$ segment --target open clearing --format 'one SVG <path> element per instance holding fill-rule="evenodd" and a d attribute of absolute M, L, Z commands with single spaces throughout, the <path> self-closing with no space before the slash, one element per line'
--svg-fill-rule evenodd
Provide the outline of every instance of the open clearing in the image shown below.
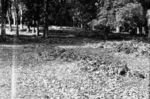
<path fill-rule="evenodd" d="M 69 39 L 64 38 L 60 39 L 52 39 L 44 40 L 48 43 L 33 44 L 23 45 L 0 45 L 0 99 L 11 99 L 11 71 L 12 66 L 15 66 L 16 84 L 16 99 L 149 99 L 150 89 L 149 77 L 150 71 L 150 44 L 143 42 L 139 42 L 135 40 L 123 41 L 102 41 L 91 39 L 84 38 L 80 39 Z"/>

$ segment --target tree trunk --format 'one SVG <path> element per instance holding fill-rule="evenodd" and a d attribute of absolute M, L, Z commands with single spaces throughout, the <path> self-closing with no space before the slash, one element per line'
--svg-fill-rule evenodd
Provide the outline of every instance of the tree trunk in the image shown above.
<path fill-rule="evenodd" d="M 6 4 L 8 5 L 7 10 L 5 10 L 7 21 L 8 19 L 9 29 L 11 31 L 12 31 L 11 20 L 11 5 L 10 4 Z"/>
<path fill-rule="evenodd" d="M 139 32 L 141 36 L 143 35 L 143 31 L 141 25 L 139 28 Z"/>
<path fill-rule="evenodd" d="M 19 34 L 19 25 L 18 21 L 19 17 L 18 15 L 18 11 L 15 12 L 17 12 L 16 15 L 17 13 L 16 18 L 16 35 L 18 38 Z"/>
<path fill-rule="evenodd" d="M 150 38 L 150 28 L 148 32 L 149 32 L 148 35 L 149 40 Z"/>
<path fill-rule="evenodd" d="M 36 32 L 35 27 L 35 20 L 32 20 L 32 24 L 33 28 L 32 29 L 32 33 L 35 33 Z"/>
<path fill-rule="evenodd" d="M 145 35 L 146 35 L 145 27 L 142 27 L 142 34 Z"/>
<path fill-rule="evenodd" d="M 16 19 L 15 22 L 16 20 L 15 24 L 16 22 L 16 35 L 18 38 L 19 34 L 19 21 L 18 23 L 19 17 L 19 12 L 18 1 L 16 0 L 14 0 L 15 6 L 16 17 L 15 15 Z"/>
<path fill-rule="evenodd" d="M 30 26 L 30 22 L 27 22 L 27 31 L 25 32 L 30 32 L 31 31 Z"/>
<path fill-rule="evenodd" d="M 148 21 L 148 37 L 150 40 L 150 18 Z"/>
<path fill-rule="evenodd" d="M 2 40 L 5 41 L 6 39 L 6 11 L 7 13 L 6 2 L 8 1 L 2 0 L 1 1 L 1 22 L 2 20 L 1 25 L 1 30 Z"/>
<path fill-rule="evenodd" d="M 23 29 L 23 15 L 22 6 L 20 9 L 20 29 Z"/>
<path fill-rule="evenodd" d="M 37 23 L 36 28 L 37 28 L 36 31 L 37 36 L 40 36 L 39 31 L 39 21 L 36 21 L 36 25 Z"/>
<path fill-rule="evenodd" d="M 116 33 L 119 33 L 120 31 L 120 27 L 118 25 L 116 28 Z"/>
<path fill-rule="evenodd" d="M 48 26 L 47 21 L 45 21 L 44 28 L 44 33 L 43 37 L 46 38 L 47 38 L 48 34 Z M 46 20 L 46 19 L 45 18 L 45 20 Z"/>
<path fill-rule="evenodd" d="M 82 22 L 80 28 L 83 28 L 83 24 Z"/>
<path fill-rule="evenodd" d="M 9 16 L 8 20 L 9 26 L 9 30 L 12 31 L 12 28 L 10 16 Z"/>
<path fill-rule="evenodd" d="M 148 9 L 147 12 L 147 19 L 148 31 L 148 37 L 150 40 L 150 9 Z"/>
<path fill-rule="evenodd" d="M 20 17 L 20 29 L 23 29 L 23 23 L 22 18 L 23 20 L 22 14 Z"/>
<path fill-rule="evenodd" d="M 9 7 L 7 13 L 7 18 L 9 26 L 9 30 L 12 31 L 11 18 L 11 7 Z"/>
<path fill-rule="evenodd" d="M 47 38 L 48 34 L 48 10 L 47 12 L 48 8 L 47 5 L 48 7 L 48 0 L 44 0 L 44 31 L 43 35 L 44 33 L 43 37 L 46 38 Z"/>
<path fill-rule="evenodd" d="M 140 30 L 138 26 L 137 29 L 137 34 L 140 34 Z"/>
<path fill-rule="evenodd" d="M 12 13 L 13 24 L 15 27 L 16 23 L 16 17 L 15 12 Z"/>
<path fill-rule="evenodd" d="M 1 16 L 2 21 L 1 26 L 1 31 L 2 39 L 5 40 L 6 36 L 6 22 L 5 15 L 6 14 L 2 13 L 2 18 Z"/>

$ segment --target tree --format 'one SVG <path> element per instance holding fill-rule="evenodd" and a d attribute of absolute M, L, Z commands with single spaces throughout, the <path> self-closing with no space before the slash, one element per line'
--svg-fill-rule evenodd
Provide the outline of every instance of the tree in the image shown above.
<path fill-rule="evenodd" d="M 148 25 L 148 37 L 150 40 L 150 10 L 148 10 L 147 13 L 147 20 L 148 22 L 147 21 Z"/>
<path fill-rule="evenodd" d="M 43 37 L 46 38 L 47 38 L 48 34 L 48 0 L 44 0 L 44 32 Z"/>
<path fill-rule="evenodd" d="M 19 11 L 18 0 L 14 0 L 13 3 L 15 8 L 16 18 L 15 22 L 16 20 L 16 35 L 18 38 L 19 34 Z"/>
<path fill-rule="evenodd" d="M 130 31 L 128 30 L 133 28 L 131 27 L 139 27 L 143 25 L 142 23 L 145 23 L 143 19 L 144 19 L 143 10 L 143 9 L 142 5 L 135 0 L 98 0 L 97 13 L 97 22 L 100 22 L 97 24 L 102 24 L 106 26 L 110 26 L 111 29 L 115 29 L 116 27 L 116 32 L 120 32 L 120 27 L 125 28 L 122 30 Z M 105 20 L 105 22 L 101 23 L 102 22 L 98 20 Z"/>
<path fill-rule="evenodd" d="M 116 25 L 121 27 L 121 26 L 125 28 L 128 28 L 133 29 L 139 27 L 141 28 L 144 24 L 142 23 L 146 23 L 144 21 L 143 9 L 140 3 L 135 3 L 137 4 L 133 3 L 130 3 L 126 4 L 126 5 L 122 7 L 117 9 L 116 14 Z M 124 26 L 126 23 L 126 27 Z"/>
<path fill-rule="evenodd" d="M 51 21 L 52 22 L 54 18 L 53 19 L 53 15 L 57 12 L 55 12 L 56 10 L 56 6 L 58 2 L 59 1 L 53 0 L 44 0 L 44 4 L 42 5 L 44 5 L 43 10 L 43 18 L 44 26 L 44 30 L 43 37 L 46 38 L 47 38 L 48 34 L 48 28 L 51 23 L 52 25 Z"/>
<path fill-rule="evenodd" d="M 51 0 L 42 0 L 44 1 L 38 0 L 23 0 L 24 5 L 26 6 L 26 10 L 24 14 L 23 15 L 27 24 L 28 28 L 28 30 L 30 30 L 30 26 L 33 26 L 34 28 L 33 32 L 34 30 L 35 32 L 35 26 L 37 29 L 37 35 L 39 35 L 39 25 L 42 25 L 44 27 L 43 36 L 43 37 L 47 37 L 48 29 L 49 24 L 53 24 L 50 22 L 54 21 L 54 16 L 56 13 L 55 8 L 56 10 L 56 6 L 58 2 L 59 1 Z"/>
<path fill-rule="evenodd" d="M 1 0 L 1 22 L 2 20 L 1 27 L 1 33 L 3 40 L 6 40 L 5 35 L 6 37 L 6 29 L 5 31 L 6 27 L 6 15 L 8 10 L 9 4 L 9 0 Z"/>
<path fill-rule="evenodd" d="M 72 15 L 74 23 L 78 23 L 76 24 L 81 26 L 79 27 L 83 27 L 90 21 L 94 18 L 96 17 L 96 7 L 95 2 L 98 0 L 91 0 L 93 1 L 89 0 L 77 0 L 77 2 L 75 2 L 74 6 L 72 8 L 72 12 L 73 14 Z"/>
<path fill-rule="evenodd" d="M 10 0 L 7 13 L 7 18 L 9 25 L 9 30 L 12 31 L 11 19 L 12 15 L 11 6 L 12 8 L 12 1 Z"/>
<path fill-rule="evenodd" d="M 26 7 L 22 0 L 19 0 L 18 4 L 19 10 L 20 23 L 20 29 L 23 29 L 23 20 L 24 14 L 26 10 Z"/>
<path fill-rule="evenodd" d="M 150 13 L 149 8 L 150 10 L 150 1 L 148 0 L 138 0 L 142 5 L 144 9 L 144 12 L 143 13 L 145 17 L 146 22 L 145 23 L 145 29 L 148 36 L 149 39 L 150 37 L 150 24 L 149 26 L 150 22 L 149 23 L 150 16 L 149 18 Z"/>

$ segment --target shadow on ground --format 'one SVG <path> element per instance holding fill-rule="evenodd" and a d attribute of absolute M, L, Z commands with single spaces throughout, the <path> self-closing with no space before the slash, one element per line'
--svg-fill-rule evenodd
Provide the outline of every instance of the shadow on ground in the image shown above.
<path fill-rule="evenodd" d="M 93 31 L 86 31 L 88 32 L 81 30 L 82 31 L 68 30 L 49 30 L 48 37 L 49 38 L 44 38 L 41 36 L 31 35 L 21 35 L 21 32 L 23 31 L 26 32 L 24 31 L 26 30 L 20 31 L 20 35 L 17 39 L 15 35 L 7 35 L 5 39 L 0 36 L 0 44 L 22 44 L 20 45 L 27 44 L 37 44 L 41 43 L 46 44 L 63 45 L 81 45 L 87 43 L 95 43 L 103 41 L 120 41 L 125 40 L 123 41 L 133 40 L 142 41 L 148 43 L 149 43 L 149 40 L 144 36 L 132 36 L 128 34 L 116 34 L 110 33 L 107 39 L 104 39 L 103 33 L 98 33 L 103 35 L 98 35 L 86 36 L 90 33 L 93 34 L 95 34 L 91 32 Z M 79 34 L 84 34 L 82 35 L 77 35 Z M 40 32 L 42 31 L 41 29 Z M 68 35 L 70 36 L 67 36 Z"/>

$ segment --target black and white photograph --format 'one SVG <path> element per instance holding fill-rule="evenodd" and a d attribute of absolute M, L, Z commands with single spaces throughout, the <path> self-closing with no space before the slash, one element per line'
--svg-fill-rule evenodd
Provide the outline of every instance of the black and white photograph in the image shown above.
<path fill-rule="evenodd" d="M 150 0 L 0 0 L 0 99 L 150 99 Z"/>

